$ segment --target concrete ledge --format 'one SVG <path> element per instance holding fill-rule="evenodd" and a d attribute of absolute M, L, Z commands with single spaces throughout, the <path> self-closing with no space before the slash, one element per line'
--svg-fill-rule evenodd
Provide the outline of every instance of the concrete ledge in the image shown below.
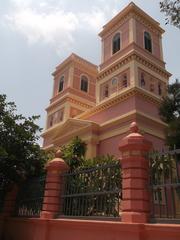
<path fill-rule="evenodd" d="M 68 219 L 39 219 L 31 218 L 33 219 L 17 218 L 5 218 L 4 221 L 3 236 L 3 240 L 7 240 L 11 239 L 16 240 L 30 240 L 34 239 L 39 240 L 85 240 L 83 239 L 90 240 L 180 240 L 180 225 L 176 224 L 142 224 L 117 222 L 96 220 L 90 220 Z"/>

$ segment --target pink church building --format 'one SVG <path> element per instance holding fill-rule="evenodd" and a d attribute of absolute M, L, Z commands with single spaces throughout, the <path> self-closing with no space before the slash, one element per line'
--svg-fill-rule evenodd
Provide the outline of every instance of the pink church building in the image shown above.
<path fill-rule="evenodd" d="M 87 143 L 87 158 L 108 154 L 119 156 L 118 144 L 121 139 L 126 136 L 131 122 L 136 121 L 142 133 L 152 142 L 155 149 L 160 149 L 163 147 L 165 138 L 164 131 L 166 127 L 165 123 L 161 121 L 158 111 L 162 96 L 166 94 L 166 86 L 171 75 L 166 69 L 163 57 L 162 42 L 162 35 L 165 31 L 159 26 L 161 25 L 132 2 L 105 25 L 99 35 L 102 43 L 101 64 L 98 66 L 80 57 L 73 53 L 70 56 L 57 66 L 53 74 L 54 79 L 53 90 L 53 95 L 47 108 L 47 117 L 46 128 L 42 136 L 44 137 L 43 149 L 50 149 L 61 146 L 68 143 L 74 136 L 78 136 Z"/>

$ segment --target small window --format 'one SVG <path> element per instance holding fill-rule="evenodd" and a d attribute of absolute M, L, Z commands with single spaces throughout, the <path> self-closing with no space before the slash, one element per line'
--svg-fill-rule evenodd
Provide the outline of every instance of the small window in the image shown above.
<path fill-rule="evenodd" d="M 162 88 L 160 82 L 158 85 L 158 93 L 161 97 L 162 93 Z"/>
<path fill-rule="evenodd" d="M 64 113 L 64 111 L 62 109 L 59 114 L 59 121 L 63 121 Z"/>
<path fill-rule="evenodd" d="M 52 127 L 54 123 L 54 118 L 53 113 L 50 117 L 49 115 L 49 126 Z"/>
<path fill-rule="evenodd" d="M 113 78 L 112 81 L 112 86 L 116 86 L 117 84 L 117 78 Z"/>
<path fill-rule="evenodd" d="M 87 77 L 83 75 L 81 78 L 81 91 L 88 92 L 88 78 Z"/>
<path fill-rule="evenodd" d="M 150 33 L 146 32 L 144 32 L 144 45 L 145 49 L 152 53 L 152 41 Z"/>
<path fill-rule="evenodd" d="M 154 84 L 151 83 L 150 86 L 150 92 L 154 92 Z"/>
<path fill-rule="evenodd" d="M 109 86 L 107 84 L 104 88 L 104 97 L 108 97 L 109 95 Z"/>
<path fill-rule="evenodd" d="M 63 91 L 64 85 L 64 77 L 63 75 L 60 79 L 59 83 L 59 87 L 58 92 L 59 92 Z"/>
<path fill-rule="evenodd" d="M 124 74 L 123 77 L 123 87 L 127 87 L 127 74 Z"/>
<path fill-rule="evenodd" d="M 144 87 L 145 85 L 144 73 L 141 73 L 141 87 Z"/>
<path fill-rule="evenodd" d="M 112 45 L 112 53 L 114 54 L 120 50 L 120 33 L 116 33 L 118 34 L 115 34 L 114 38 L 113 36 Z"/>

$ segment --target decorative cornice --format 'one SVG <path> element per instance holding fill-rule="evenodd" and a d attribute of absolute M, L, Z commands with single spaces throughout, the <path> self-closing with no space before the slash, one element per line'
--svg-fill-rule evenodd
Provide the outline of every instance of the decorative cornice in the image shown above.
<path fill-rule="evenodd" d="M 86 100 L 80 97 L 79 96 L 77 100 L 77 96 L 67 92 L 65 95 L 53 102 L 46 108 L 46 112 L 47 111 L 52 108 L 53 108 L 59 104 L 61 103 L 62 104 L 69 101 L 70 102 L 72 102 L 78 105 L 82 106 L 87 109 L 93 108 L 92 107 L 96 104 L 93 102 L 89 101 L 89 104 L 88 102 L 87 104 L 88 100 Z"/>
<path fill-rule="evenodd" d="M 118 103 L 124 101 L 130 97 L 137 95 L 140 95 L 144 97 L 145 99 L 158 105 L 160 104 L 161 100 L 158 96 L 157 98 L 154 94 L 148 92 L 144 92 L 144 90 L 140 88 L 135 87 L 131 87 L 127 89 L 126 89 L 123 91 L 118 95 L 114 97 L 110 98 L 96 106 L 85 112 L 76 117 L 78 119 L 86 119 L 91 116 L 97 113 L 109 108 Z"/>
<path fill-rule="evenodd" d="M 105 34 L 106 36 L 107 37 L 113 33 L 118 28 L 123 24 L 130 19 L 131 16 L 130 13 L 128 14 L 125 16 L 124 16 L 120 19 L 119 20 L 117 23 L 110 28 L 109 27 L 106 29 L 105 30 L 106 26 L 107 25 L 103 26 L 103 30 L 98 34 L 100 35 L 98 36 L 103 37 Z"/>
<path fill-rule="evenodd" d="M 70 139 L 75 135 L 79 135 L 86 134 L 88 130 L 89 132 L 90 133 L 97 134 L 97 133 L 99 130 L 99 124 L 96 123 L 92 121 L 76 119 L 69 118 L 65 123 L 58 128 L 53 137 L 53 144 L 60 141 L 60 139 L 63 141 L 67 140 L 65 139 Z"/>
<path fill-rule="evenodd" d="M 129 62 L 133 60 L 135 60 L 147 67 L 149 68 L 160 75 L 168 79 L 171 75 L 169 72 L 159 66 L 155 64 L 147 58 L 143 56 L 136 51 L 137 50 L 132 50 L 125 56 L 119 59 L 115 62 L 106 68 L 102 70 L 99 74 L 97 78 L 97 80 L 100 80 L 117 70 L 119 68 L 123 66 Z"/>
<path fill-rule="evenodd" d="M 72 97 L 67 97 L 67 101 L 71 102 L 72 103 L 76 104 L 85 108 L 90 109 L 94 106 L 90 105 L 89 105 L 76 99 Z"/>
<path fill-rule="evenodd" d="M 154 63 L 160 67 L 164 69 L 166 63 L 153 54 L 149 52 L 142 47 L 137 44 L 138 43 L 133 42 L 127 45 L 127 46 L 123 48 L 119 51 L 114 54 L 104 62 L 100 64 L 100 72 L 101 72 L 108 68 L 114 63 L 121 59 L 121 58 L 134 51 L 135 51 L 141 55 L 143 56 L 150 61 Z"/>
<path fill-rule="evenodd" d="M 99 34 L 99 36 L 102 37 L 107 34 L 112 33 L 110 32 L 114 31 L 114 26 L 116 27 L 123 24 L 128 18 L 133 17 L 135 18 L 142 23 L 147 27 L 151 29 L 151 31 L 158 33 L 164 33 L 164 31 L 160 26 L 160 24 L 147 14 L 145 12 L 132 2 L 113 18 L 105 25 L 104 24 L 103 29 Z"/>
<path fill-rule="evenodd" d="M 75 134 L 81 135 L 86 133 L 89 137 L 89 135 L 92 131 L 92 129 L 94 129 L 95 139 L 97 144 L 100 141 L 128 132 L 129 128 L 129 124 L 121 126 L 121 123 L 129 122 L 132 119 L 137 116 L 141 117 L 142 118 L 146 121 L 147 120 L 145 119 L 150 120 L 154 123 L 159 124 L 157 125 L 163 132 L 163 129 L 167 127 L 167 124 L 166 124 L 160 120 L 153 117 L 140 111 L 132 110 L 134 111 L 129 112 L 118 117 L 112 120 L 108 120 L 108 121 L 100 125 L 90 121 L 79 120 L 80 122 L 83 121 L 84 123 L 83 125 L 75 130 L 67 132 L 65 135 L 61 136 L 61 133 L 57 138 L 51 145 L 44 147 L 45 150 L 53 147 L 56 142 L 63 141 L 63 143 L 68 139 L 72 138 Z M 47 136 L 50 134 L 52 135 L 57 134 L 58 131 L 61 130 L 65 129 L 68 122 L 67 120 L 67 122 L 56 126 L 53 130 L 46 131 L 42 136 Z M 164 140 L 164 136 L 163 133 L 158 132 L 147 127 L 142 126 L 141 129 L 143 130 L 147 133 L 160 138 Z M 69 121 L 78 121 L 78 118 L 77 120 L 73 119 L 69 119 Z"/>

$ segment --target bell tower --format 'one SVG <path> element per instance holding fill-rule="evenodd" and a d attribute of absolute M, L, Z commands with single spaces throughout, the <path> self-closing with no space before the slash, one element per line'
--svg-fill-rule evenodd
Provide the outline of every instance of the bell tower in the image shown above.
<path fill-rule="evenodd" d="M 77 117 L 80 114 L 95 106 L 96 102 L 95 91 L 95 86 L 97 74 L 97 66 L 82 58 L 73 53 L 69 57 L 58 65 L 53 73 L 53 92 L 52 97 L 49 105 L 46 109 L 47 113 L 46 128 L 45 132 L 42 135 L 44 139 L 43 147 L 44 146 L 51 144 L 54 133 L 69 119 Z"/>
<path fill-rule="evenodd" d="M 99 68 L 100 70 L 97 79 L 96 92 L 97 90 L 97 105 L 105 104 L 107 102 L 122 96 L 130 102 L 128 107 L 128 103 L 126 109 L 123 109 L 123 113 L 128 114 L 131 112 L 136 112 L 135 119 L 137 122 L 139 119 L 139 125 L 149 133 L 158 132 L 158 136 L 162 137 L 165 125 L 160 120 L 158 109 L 163 95 L 166 94 L 166 87 L 171 74 L 166 71 L 162 48 L 162 35 L 164 31 L 157 22 L 132 2 L 109 22 L 105 25 L 99 35 L 101 37 L 102 47 L 102 61 Z M 157 127 L 159 123 L 161 126 Z"/>
<path fill-rule="evenodd" d="M 139 8 L 132 2 L 121 12 L 103 27 L 103 29 L 99 35 L 101 37 L 102 45 L 102 61 L 100 67 L 100 72 L 98 78 L 97 91 L 99 95 L 97 99 L 98 103 L 111 96 L 119 94 L 122 91 L 131 87 L 136 87 L 140 89 L 145 93 L 149 94 L 159 99 L 165 93 L 167 84 L 170 74 L 165 69 L 165 63 L 163 59 L 162 42 L 162 35 L 164 31 L 156 21 Z M 113 64 L 116 68 L 112 71 Z M 126 64 L 124 64 L 124 60 L 126 57 Z M 109 79 L 109 81 L 105 80 Z"/>

